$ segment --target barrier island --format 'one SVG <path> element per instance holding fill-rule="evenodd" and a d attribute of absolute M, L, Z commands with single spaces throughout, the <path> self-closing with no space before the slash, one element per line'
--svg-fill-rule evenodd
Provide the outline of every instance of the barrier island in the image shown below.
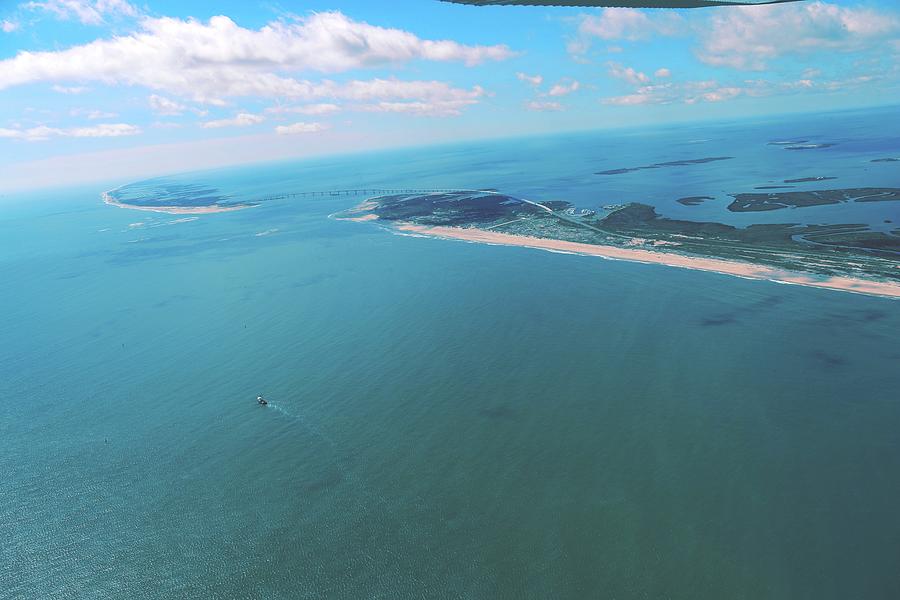
<path fill-rule="evenodd" d="M 334 218 L 381 223 L 401 233 L 492 244 L 519 246 L 709 271 L 750 278 L 891 297 L 900 297 L 900 230 L 874 231 L 864 224 L 814 225 L 782 224 L 758 224 L 740 228 L 721 223 L 671 219 L 660 216 L 652 206 L 639 203 L 609 206 L 607 211 L 579 210 L 566 201 L 535 202 L 492 191 L 474 191 L 421 194 L 398 194 L 371 198 L 354 208 L 335 214 Z M 871 199 L 871 193 L 861 194 L 859 190 L 835 191 L 822 197 L 861 201 Z M 879 199 L 895 198 L 899 190 L 878 190 Z"/>

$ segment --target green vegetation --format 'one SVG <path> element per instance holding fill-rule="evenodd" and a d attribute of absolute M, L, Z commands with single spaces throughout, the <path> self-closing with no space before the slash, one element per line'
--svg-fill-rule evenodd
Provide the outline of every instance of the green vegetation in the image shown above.
<path fill-rule="evenodd" d="M 381 221 L 410 223 L 426 226 L 447 226 L 488 230 L 509 234 L 590 244 L 648 248 L 656 251 L 740 261 L 817 274 L 900 280 L 900 229 L 890 232 L 872 231 L 864 224 L 818 225 L 776 224 L 757 224 L 742 228 L 720 223 L 662 218 L 652 206 L 636 203 L 620 206 L 603 216 L 592 213 L 574 215 L 570 204 L 562 201 L 535 203 L 492 192 L 452 192 L 439 194 L 383 196 L 372 200 L 363 210 L 354 210 L 335 216 L 355 218 L 374 213 Z M 772 196 L 795 195 L 799 206 L 846 201 L 864 201 L 900 199 L 900 190 L 875 188 L 817 192 L 790 192 L 786 194 L 751 194 L 738 196 L 760 196 L 770 203 Z M 701 201 L 708 197 L 691 197 L 680 200 Z"/>
<path fill-rule="evenodd" d="M 832 204 L 847 202 L 868 202 L 900 200 L 900 188 L 851 188 L 849 189 L 764 193 L 745 193 L 733 195 L 734 201 L 727 207 L 729 211 L 738 212 L 765 211 L 777 210 L 790 207 L 801 207 Z"/>

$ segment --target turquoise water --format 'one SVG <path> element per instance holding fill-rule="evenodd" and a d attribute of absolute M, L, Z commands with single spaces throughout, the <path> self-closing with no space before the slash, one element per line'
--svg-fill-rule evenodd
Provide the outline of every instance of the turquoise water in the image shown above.
<path fill-rule="evenodd" d="M 511 248 L 392 235 L 371 224 L 333 221 L 327 216 L 360 200 L 328 197 L 267 202 L 256 208 L 194 219 L 111 208 L 98 199 L 112 185 L 8 197 L 0 206 L 0 334 L 0 598 L 895 598 L 900 596 L 900 526 L 895 507 L 900 496 L 899 305 L 896 301 L 669 268 Z M 829 131 L 822 121 L 749 127 L 571 136 L 286 163 L 181 176 L 215 186 L 239 200 L 287 189 L 333 189 L 375 185 L 489 187 L 535 199 L 566 198 L 588 207 L 647 193 L 672 214 L 716 215 L 726 201 L 685 208 L 651 189 L 653 180 L 680 196 L 792 176 L 837 175 L 834 187 L 872 175 L 867 185 L 897 185 L 897 164 L 866 161 L 899 152 L 900 140 L 880 134 L 871 117 L 848 115 L 837 147 L 792 153 L 755 142 Z M 729 147 L 734 161 L 602 178 L 593 171 L 718 154 Z M 707 138 L 719 134 L 703 151 L 662 150 L 659 140 Z M 795 162 L 772 174 L 752 157 L 770 150 Z M 855 207 L 873 221 L 898 213 L 897 202 Z M 257 392 L 271 400 L 268 408 L 255 406 Z M 739 163 L 737 147 L 753 148 Z"/>

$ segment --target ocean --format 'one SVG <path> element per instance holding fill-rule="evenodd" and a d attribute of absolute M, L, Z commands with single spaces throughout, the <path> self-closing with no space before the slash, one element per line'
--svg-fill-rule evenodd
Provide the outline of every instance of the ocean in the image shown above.
<path fill-rule="evenodd" d="M 100 193 L 121 182 L 0 197 L 0 394 L 0 598 L 46 599 L 517 598 L 900 598 L 900 400 L 900 305 L 898 301 L 653 265 L 391 234 L 377 225 L 329 219 L 362 197 L 330 196 L 271 200 L 251 209 L 192 217 L 120 209 L 102 204 Z M 643 200 L 667 216 L 727 222 L 900 222 L 898 202 L 836 205 L 760 213 L 728 213 L 728 194 L 802 177 L 837 177 L 795 188 L 898 186 L 900 162 L 869 162 L 900 155 L 900 136 L 883 126 L 896 109 L 736 123 L 582 133 L 291 161 L 176 175 L 164 181 L 213 187 L 235 202 L 304 190 L 427 187 L 493 188 L 532 200 L 565 199 L 585 208 Z M 599 171 L 722 155 L 732 159 L 604 176 Z M 835 145 L 791 151 L 770 141 L 798 141 Z M 700 206 L 682 206 L 676 197 L 714 196 Z"/>

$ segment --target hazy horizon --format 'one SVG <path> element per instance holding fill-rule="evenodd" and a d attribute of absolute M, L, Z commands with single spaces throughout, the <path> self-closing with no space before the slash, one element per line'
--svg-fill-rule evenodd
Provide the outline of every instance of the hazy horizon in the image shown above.
<path fill-rule="evenodd" d="M 42 185 L 31 185 L 8 189 L 5 182 L 0 185 L 0 199 L 25 193 L 50 191 L 68 186 L 91 187 L 100 186 L 117 186 L 138 180 L 171 175 L 182 175 L 234 168 L 250 168 L 272 164 L 314 161 L 318 159 L 350 159 L 361 155 L 424 150 L 491 143 L 517 139 L 526 140 L 557 136 L 598 134 L 605 131 L 616 132 L 632 130 L 637 131 L 653 128 L 689 128 L 695 124 L 699 127 L 724 127 L 730 124 L 751 121 L 775 122 L 793 117 L 814 117 L 823 114 L 850 114 L 869 110 L 888 111 L 897 108 L 899 104 L 881 104 L 877 105 L 845 108 L 824 112 L 808 111 L 778 114 L 747 116 L 736 119 L 701 119 L 654 124 L 629 124 L 590 129 L 583 129 L 495 136 L 455 140 L 431 140 L 420 144 L 413 143 L 356 150 L 337 150 L 320 154 L 294 155 L 195 166 L 194 168 L 159 168 L 149 171 L 122 172 L 112 177 L 102 175 L 90 174 L 85 179 Z M 92 155 L 79 155 L 86 160 L 96 160 Z M 131 161 L 131 156 L 119 157 L 125 162 Z M 57 160 L 64 161 L 66 156 L 47 161 Z M 48 168 L 43 162 L 39 169 Z M 116 153 L 110 152 L 111 157 Z"/>
<path fill-rule="evenodd" d="M 387 8 L 356 0 L 316 1 L 276 8 L 267 4 L 153 2 L 139 6 L 124 1 L 50 0 L 10 4 L 0 9 L 0 172 L 4 191 L 117 179 L 265 161 L 497 138 L 843 110 L 883 105 L 900 91 L 900 11 L 888 0 L 861 2 L 801 2 L 784 5 L 671 11 L 661 10 L 512 7 L 477 8 L 427 0 L 396 3 Z"/>

